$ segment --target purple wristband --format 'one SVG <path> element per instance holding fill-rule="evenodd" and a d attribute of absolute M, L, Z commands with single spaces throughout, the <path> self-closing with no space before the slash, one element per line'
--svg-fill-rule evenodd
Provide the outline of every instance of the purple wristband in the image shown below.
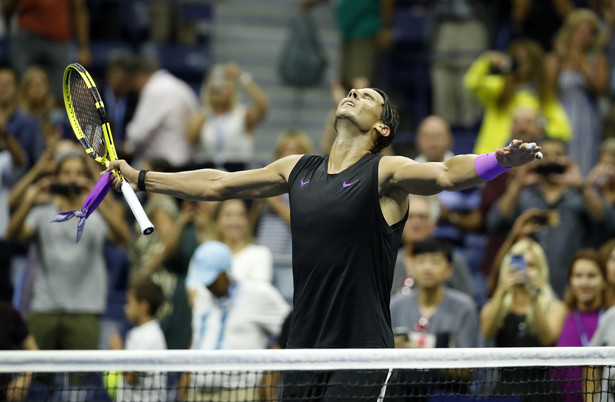
<path fill-rule="evenodd" d="M 492 153 L 482 154 L 477 156 L 474 160 L 474 164 L 475 170 L 478 176 L 484 180 L 491 180 L 501 174 L 510 169 L 510 167 L 505 167 L 500 165 L 496 157 L 495 152 L 490 152 Z"/>

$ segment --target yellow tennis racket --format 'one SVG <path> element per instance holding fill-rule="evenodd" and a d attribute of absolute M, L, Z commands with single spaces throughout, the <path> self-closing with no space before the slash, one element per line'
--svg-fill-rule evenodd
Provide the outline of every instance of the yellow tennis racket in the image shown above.
<path fill-rule="evenodd" d="M 106 168 L 111 160 L 116 160 L 117 156 L 109 123 L 106 110 L 99 92 L 92 78 L 84 67 L 77 63 L 71 63 L 65 70 L 63 78 L 63 92 L 66 109 L 74 133 L 86 152 L 90 156 Z M 126 182 L 117 168 L 114 172 L 122 182 L 121 189 L 123 194 L 141 229 L 142 233 L 146 235 L 153 232 L 154 228 L 130 184 Z"/>

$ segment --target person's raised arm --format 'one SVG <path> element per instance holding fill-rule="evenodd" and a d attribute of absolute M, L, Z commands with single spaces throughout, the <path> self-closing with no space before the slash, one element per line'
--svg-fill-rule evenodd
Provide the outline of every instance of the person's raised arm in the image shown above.
<path fill-rule="evenodd" d="M 458 155 L 442 163 L 419 163 L 403 157 L 397 157 L 383 158 L 383 167 L 384 183 L 394 187 L 398 187 L 407 193 L 422 195 L 432 195 L 444 191 L 456 191 L 483 183 L 486 180 L 490 180 L 510 168 L 527 164 L 537 158 L 542 159 L 541 148 L 532 143 L 531 145 L 519 140 L 513 140 L 509 146 L 488 154 L 474 155 Z"/>
<path fill-rule="evenodd" d="M 142 186 L 147 191 L 166 194 L 179 198 L 196 201 L 218 201 L 236 198 L 244 199 L 273 197 L 288 192 L 288 182 L 291 171 L 303 155 L 292 155 L 278 160 L 263 168 L 235 172 L 231 173 L 212 169 L 207 169 L 169 173 L 139 171 L 133 168 L 124 160 L 111 161 L 107 171 L 118 168 L 134 189 L 138 190 L 139 176 L 142 176 Z M 113 186 L 118 190 L 121 184 L 115 175 L 113 181 Z"/>

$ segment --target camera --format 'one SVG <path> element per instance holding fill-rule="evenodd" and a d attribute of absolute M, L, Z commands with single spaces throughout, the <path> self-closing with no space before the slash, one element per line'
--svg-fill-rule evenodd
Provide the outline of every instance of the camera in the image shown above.
<path fill-rule="evenodd" d="M 552 174 L 561 174 L 565 173 L 566 169 L 566 166 L 558 163 L 550 162 L 551 163 L 546 163 L 540 164 L 537 166 L 535 171 L 539 174 L 545 176 Z"/>
<path fill-rule="evenodd" d="M 50 193 L 55 194 L 67 196 L 70 195 L 79 195 L 81 192 L 81 188 L 75 184 L 59 184 L 55 183 L 57 184 L 52 184 L 50 187 Z"/>

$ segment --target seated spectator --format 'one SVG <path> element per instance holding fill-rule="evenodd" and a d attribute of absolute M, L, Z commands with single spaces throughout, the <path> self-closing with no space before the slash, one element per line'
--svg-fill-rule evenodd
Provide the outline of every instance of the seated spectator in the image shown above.
<path fill-rule="evenodd" d="M 600 249 L 600 253 L 603 261 L 605 262 L 606 278 L 605 303 L 605 308 L 609 308 L 615 306 L 615 240 L 611 240 L 603 245 Z"/>
<path fill-rule="evenodd" d="M 557 345 L 561 347 L 571 347 L 588 346 L 597 328 L 599 319 L 605 309 L 605 299 L 604 295 L 606 286 L 605 266 L 598 252 L 590 249 L 581 249 L 573 256 L 568 267 L 568 284 L 565 301 L 569 311 L 566 317 Z M 554 368 L 553 376 L 557 381 L 557 385 L 563 396 L 564 401 L 583 401 L 582 382 L 582 372 L 580 367 Z"/>
<path fill-rule="evenodd" d="M 290 214 L 288 193 L 281 196 L 259 200 L 254 200 L 250 210 L 251 219 L 257 220 L 255 244 L 267 247 L 272 254 L 274 270 L 273 275 L 273 284 L 288 301 L 292 300 L 293 289 L 292 276 L 292 246 L 290 226 Z M 278 137 L 274 150 L 274 161 L 287 156 L 297 154 L 308 154 L 312 153 L 311 141 L 308 135 L 300 131 L 289 130 L 283 133 Z"/>
<path fill-rule="evenodd" d="M 186 138 L 187 131 L 190 117 L 198 111 L 198 99 L 190 86 L 164 69 L 160 68 L 157 62 L 150 58 L 143 56 L 136 59 L 133 67 L 135 88 L 139 93 L 139 100 L 133 117 L 126 127 L 125 149 L 137 164 L 144 160 L 165 159 L 175 169 L 188 165 L 191 161 L 191 154 L 190 145 Z"/>
<path fill-rule="evenodd" d="M 613 210 L 594 188 L 586 184 L 575 162 L 567 156 L 565 144 L 557 140 L 548 139 L 542 144 L 543 160 L 525 166 L 519 170 L 497 203 L 492 206 L 487 217 L 487 228 L 493 232 L 503 232 L 510 229 L 514 221 L 522 211 L 533 208 L 548 212 L 549 217 L 536 233 L 536 238 L 544 248 L 549 264 L 551 285 L 558 296 L 563 296 L 566 285 L 565 269 L 572 255 L 586 244 L 589 234 L 594 230 L 607 230 L 615 221 L 612 217 Z"/>
<path fill-rule="evenodd" d="M 415 348 L 438 347 L 476 347 L 478 338 L 478 318 L 475 304 L 471 297 L 459 291 L 446 287 L 445 282 L 453 273 L 451 248 L 446 243 L 436 239 L 428 238 L 415 244 L 410 266 L 416 286 L 408 294 L 398 294 L 392 297 L 391 304 L 391 315 L 392 325 L 399 337 L 396 337 L 396 347 L 411 347 Z"/>
<path fill-rule="evenodd" d="M 449 124 L 442 118 L 432 114 L 421 121 L 417 129 L 416 146 L 419 154 L 413 159 L 419 163 L 426 162 L 443 162 L 454 156 L 452 152 L 454 141 Z"/>
<path fill-rule="evenodd" d="M 586 369 L 583 377 L 589 379 L 584 384 L 584 391 L 589 399 L 585 399 L 588 401 L 593 401 L 608 400 L 609 396 L 612 396 L 612 382 L 613 384 L 612 370 L 603 370 L 602 366 L 593 366 Z M 615 309 L 610 308 L 600 319 L 596 330 L 590 342 L 590 346 L 615 346 Z"/>
<path fill-rule="evenodd" d="M 538 243 L 526 238 L 515 243 L 505 256 L 499 272 L 499 278 L 494 294 L 480 311 L 480 330 L 485 339 L 492 342 L 497 347 L 537 347 L 554 345 L 559 337 L 566 312 L 565 305 L 556 298 L 549 284 L 549 269 L 545 253 Z M 552 391 L 541 380 L 547 379 L 547 371 L 539 368 L 512 368 L 500 370 L 498 382 L 493 391 L 503 395 L 517 395 L 521 393 L 525 395 L 531 392 L 541 393 Z M 527 383 L 518 381 L 519 378 L 528 379 Z"/>
<path fill-rule="evenodd" d="M 507 145 L 512 123 L 512 114 L 516 108 L 523 105 L 538 110 L 546 120 L 545 133 L 547 137 L 567 141 L 571 135 L 571 126 L 564 110 L 558 100 L 554 89 L 548 85 L 544 61 L 544 52 L 538 44 L 529 40 L 518 40 L 511 43 L 507 53 L 493 52 L 486 52 L 475 61 L 467 72 L 464 79 L 466 88 L 473 93 L 485 108 L 484 118 L 474 148 L 474 153 L 480 154 Z"/>
<path fill-rule="evenodd" d="M 557 88 L 559 99 L 569 119 L 572 129 L 572 135 L 569 141 L 569 153 L 573 160 L 579 165 L 582 174 L 586 176 L 597 161 L 602 132 L 601 121 L 598 111 L 597 98 L 607 94 L 609 79 L 607 62 L 602 50 L 599 46 L 600 23 L 595 13 L 587 8 L 571 11 L 557 35 L 555 50 L 546 58 L 547 78 L 550 87 Z"/>
<path fill-rule="evenodd" d="M 269 283 L 235 280 L 230 273 L 232 254 L 228 246 L 218 241 L 208 241 L 198 247 L 191 260 L 191 266 L 186 282 L 191 301 L 193 326 L 192 349 L 198 350 L 239 349 L 265 349 L 268 344 L 267 335 L 277 336 L 290 309 L 279 293 Z M 260 383 L 260 373 L 248 373 L 228 379 L 206 378 L 185 373 L 182 377 L 182 395 L 186 393 L 185 387 L 191 384 L 186 400 L 237 400 L 254 401 L 258 398 L 256 385 Z"/>
<path fill-rule="evenodd" d="M 10 303 L 0 302 L 0 350 L 37 350 L 38 348 L 33 336 L 29 332 L 27 325 L 18 311 Z M 0 374 L 0 399 L 8 401 L 25 401 L 32 379 L 32 373 L 23 373 L 15 376 L 8 374 Z"/>
<path fill-rule="evenodd" d="M 127 301 L 124 307 L 126 319 L 136 326 L 127 333 L 125 345 L 119 333 L 115 331 L 109 342 L 110 348 L 114 350 L 167 350 L 165 339 L 159 321 L 155 318 L 158 309 L 165 301 L 165 297 L 161 288 L 148 278 L 139 278 L 129 288 L 127 294 Z M 116 400 L 160 401 L 166 400 L 166 375 L 159 373 L 122 372 L 118 386 Z"/>
<path fill-rule="evenodd" d="M 252 238 L 252 233 L 248 216 L 248 208 L 243 200 L 231 199 L 219 203 L 213 210 L 214 238 L 224 243 L 232 250 L 233 258 L 230 272 L 236 280 L 251 281 L 262 281 L 271 283 L 273 278 L 273 270 L 272 255 L 267 247 L 254 244 Z"/>
<path fill-rule="evenodd" d="M 260 86 L 254 81 L 251 74 L 242 70 L 237 64 L 231 63 L 224 65 L 214 66 L 208 76 L 203 82 L 201 89 L 201 111 L 191 119 L 187 137 L 194 150 L 194 161 L 198 167 L 223 168 L 228 171 L 235 171 L 249 168 L 253 161 L 253 148 L 254 134 L 257 127 L 266 116 L 269 109 L 269 102 L 267 96 Z M 251 105 L 246 105 L 240 102 L 239 89 L 240 83 L 252 101 Z"/>
<path fill-rule="evenodd" d="M 438 220 L 440 211 L 440 205 L 435 197 L 425 197 L 411 195 L 409 199 L 409 208 L 408 217 L 402 233 L 402 242 L 403 246 L 399 251 L 395 267 L 392 290 L 391 295 L 401 292 L 407 295 L 414 282 L 411 266 L 415 245 L 432 236 Z M 447 287 L 458 290 L 473 298 L 473 288 L 472 277 L 465 261 L 461 255 L 453 250 L 452 255 L 452 274 L 445 281 Z"/>
<path fill-rule="evenodd" d="M 17 184 L 25 190 L 18 206 L 11 218 L 7 232 L 8 239 L 31 245 L 36 252 L 34 296 L 28 321 L 30 329 L 40 348 L 44 350 L 63 349 L 97 349 L 99 336 L 99 317 L 106 307 L 107 275 L 104 257 L 105 240 L 125 246 L 130 242 L 129 230 L 124 220 L 120 219 L 123 207 L 112 197 L 107 197 L 90 216 L 79 244 L 76 244 L 77 220 L 60 223 L 50 223 L 60 211 L 80 210 L 87 195 L 94 186 L 90 169 L 81 148 L 69 148 L 56 154 L 56 169 L 53 175 L 39 179 L 35 176 L 28 175 L 24 177 L 25 184 Z"/>

